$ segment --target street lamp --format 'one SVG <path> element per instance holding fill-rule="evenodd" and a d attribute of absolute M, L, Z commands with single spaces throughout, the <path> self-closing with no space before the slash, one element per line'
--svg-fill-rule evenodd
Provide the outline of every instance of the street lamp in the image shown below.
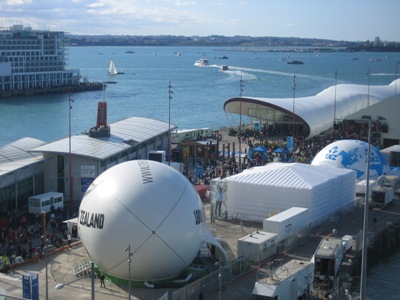
<path fill-rule="evenodd" d="M 215 265 L 218 266 L 219 271 L 218 272 L 218 280 L 219 288 L 218 299 L 221 300 L 222 283 L 222 265 L 221 261 L 217 261 Z"/>
<path fill-rule="evenodd" d="M 239 168 L 241 168 L 241 149 L 242 131 L 242 101 L 243 83 L 242 77 L 241 75 L 240 84 L 240 92 L 239 96 L 240 98 L 240 117 L 239 134 Z"/>
<path fill-rule="evenodd" d="M 398 66 L 399 62 L 396 63 L 395 79 L 395 96 L 397 93 L 397 80 L 398 70 Z"/>
<path fill-rule="evenodd" d="M 93 300 L 95 300 L 95 284 L 94 267 L 94 263 L 95 262 L 91 261 L 91 298 Z M 71 284 L 75 282 L 84 279 L 82 278 L 78 278 L 66 283 L 60 283 L 55 286 L 55 290 L 56 288 L 58 290 L 63 288 L 66 286 Z"/>
<path fill-rule="evenodd" d="M 169 98 L 168 102 L 169 106 L 168 113 L 168 122 L 169 126 L 168 131 L 168 163 L 170 166 L 171 162 L 171 103 L 173 91 L 172 90 L 171 82 L 169 81 L 168 89 L 169 89 L 168 93 L 169 95 L 168 99 Z"/>
<path fill-rule="evenodd" d="M 45 256 L 45 274 L 46 278 L 45 282 L 46 290 L 46 300 L 48 300 L 48 267 L 47 248 L 47 229 L 46 216 L 46 212 L 44 211 L 42 211 L 42 222 L 43 234 L 42 236 L 43 252 Z"/>
<path fill-rule="evenodd" d="M 368 247 L 367 242 L 368 220 L 369 200 L 369 180 L 370 158 L 370 150 L 371 152 L 370 146 L 371 126 L 371 122 L 369 119 L 368 124 L 368 146 L 367 159 L 366 182 L 366 187 L 364 213 L 363 231 L 362 256 L 361 274 L 360 293 L 360 299 L 362 300 L 366 299 L 366 287 L 367 265 L 367 251 Z"/>
<path fill-rule="evenodd" d="M 219 300 L 221 300 L 221 278 L 222 280 L 221 276 L 222 278 L 221 270 L 221 266 L 219 269 L 218 281 L 219 279 Z"/>
<path fill-rule="evenodd" d="M 336 124 L 336 106 L 337 90 L 337 78 L 338 74 L 336 70 L 335 72 L 335 85 L 334 102 L 334 115 L 333 119 L 334 129 L 337 129 L 335 128 Z"/>
<path fill-rule="evenodd" d="M 371 71 L 369 68 L 367 73 L 368 77 L 368 96 L 367 101 L 368 99 L 367 106 L 368 107 L 369 107 L 370 101 L 370 83 Z"/>
<path fill-rule="evenodd" d="M 72 173 L 72 154 L 71 135 L 71 114 L 72 106 L 71 102 L 75 102 L 71 99 L 71 92 L 69 92 L 69 157 L 69 195 L 69 206 L 70 214 L 72 214 L 73 190 Z"/>
<path fill-rule="evenodd" d="M 293 109 L 292 126 L 292 130 L 293 142 L 295 139 L 295 98 L 296 82 L 296 76 L 294 73 L 293 78 L 293 88 L 292 86 L 293 94 Z"/>
<path fill-rule="evenodd" d="M 130 275 L 131 263 L 131 256 L 134 254 L 131 252 L 131 248 L 130 243 L 127 248 L 126 247 L 125 252 L 128 252 L 128 284 L 129 288 L 128 292 L 129 296 L 129 300 L 131 299 L 131 285 L 130 281 L 131 277 Z"/>

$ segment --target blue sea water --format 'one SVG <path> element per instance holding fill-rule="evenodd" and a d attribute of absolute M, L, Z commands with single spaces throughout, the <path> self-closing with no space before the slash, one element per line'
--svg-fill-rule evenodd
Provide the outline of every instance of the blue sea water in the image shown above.
<path fill-rule="evenodd" d="M 229 98 L 239 96 L 241 91 L 240 80 L 243 80 L 242 95 L 252 97 L 293 97 L 294 74 L 296 87 L 294 91 L 297 97 L 315 95 L 324 89 L 337 83 L 384 85 L 391 83 L 397 76 L 400 59 L 400 53 L 294 52 L 269 52 L 264 49 L 246 49 L 249 51 L 228 51 L 223 48 L 206 47 L 71 47 L 68 53 L 67 68 L 79 68 L 81 76 L 86 76 L 89 81 L 100 82 L 109 80 L 107 73 L 110 59 L 114 59 L 117 69 L 122 69 L 125 73 L 114 78 L 118 83 L 109 85 L 105 91 L 86 92 L 72 94 L 71 127 L 72 134 L 80 134 L 96 124 L 97 102 L 105 99 L 108 103 L 108 123 L 134 116 L 152 118 L 168 122 L 170 106 L 171 123 L 182 129 L 209 127 L 216 129 L 238 125 L 238 117 L 223 113 L 223 104 Z M 33 137 L 49 142 L 66 137 L 69 133 L 69 94 L 14 98 L 0 100 L 0 147 L 23 137 Z M 400 299 L 400 285 L 392 282 L 399 282 L 400 252 L 370 270 L 367 281 L 367 291 L 369 299 Z M 196 67 L 193 62 L 202 57 L 208 58 L 209 67 Z M 303 60 L 303 65 L 286 64 L 290 60 Z M 172 99 L 169 106 L 169 83 L 172 87 Z M 227 65 L 229 70 L 223 72 L 219 70 L 222 65 Z M 229 59 L 217 59 L 224 55 Z M 136 53 L 125 53 L 129 50 Z M 181 56 L 175 55 L 179 51 Z"/>
<path fill-rule="evenodd" d="M 106 91 L 76 93 L 72 95 L 71 126 L 72 134 L 77 134 L 85 131 L 96 124 L 97 102 L 104 99 L 108 102 L 108 121 L 112 122 L 133 116 L 148 117 L 168 122 L 169 108 L 168 84 L 171 83 L 173 93 L 170 107 L 171 123 L 181 129 L 208 127 L 215 129 L 239 124 L 237 116 L 225 114 L 222 107 L 226 99 L 240 95 L 240 79 L 243 80 L 243 96 L 262 97 L 293 97 L 293 81 L 296 74 L 295 97 L 313 95 L 335 84 L 335 72 L 337 72 L 337 83 L 369 84 L 374 85 L 388 84 L 394 80 L 397 74 L 396 67 L 400 61 L 400 53 L 293 52 L 241 51 L 228 51 L 223 48 L 203 47 L 70 47 L 68 53 L 67 68 L 79 68 L 81 76 L 86 76 L 89 81 L 102 82 L 109 79 L 107 74 L 109 62 L 112 58 L 118 69 L 123 69 L 125 74 L 115 76 L 116 84 L 109 84 Z M 0 99 L 0 146 L 27 136 L 37 138 L 48 142 L 69 136 L 68 94 L 24 98 Z M 196 67 L 193 62 L 202 57 L 206 57 L 210 63 L 208 67 Z M 286 64 L 290 60 L 303 60 L 303 65 Z M 221 65 L 229 65 L 229 71 L 220 71 Z M 217 59 L 224 55 L 229 59 Z M 136 53 L 125 53 L 129 50 Z M 175 55 L 179 51 L 181 56 Z M 367 75 L 369 69 L 371 76 Z"/>

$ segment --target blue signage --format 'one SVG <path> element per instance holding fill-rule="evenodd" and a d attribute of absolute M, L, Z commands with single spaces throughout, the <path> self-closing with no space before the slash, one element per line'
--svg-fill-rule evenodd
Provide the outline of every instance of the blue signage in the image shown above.
<path fill-rule="evenodd" d="M 288 136 L 287 139 L 287 149 L 291 151 L 293 150 L 294 146 L 294 141 L 292 136 Z"/>
<path fill-rule="evenodd" d="M 22 282 L 23 298 L 28 299 L 35 300 L 39 300 L 39 281 L 38 274 L 31 273 L 27 273 L 22 276 Z"/>
<path fill-rule="evenodd" d="M 94 178 L 81 178 L 81 192 L 86 192 L 86 191 L 94 180 L 96 179 Z"/>

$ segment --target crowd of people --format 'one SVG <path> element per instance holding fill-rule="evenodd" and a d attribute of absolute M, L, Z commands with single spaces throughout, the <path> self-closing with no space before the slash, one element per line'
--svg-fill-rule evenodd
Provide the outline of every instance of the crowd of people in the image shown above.
<path fill-rule="evenodd" d="M 237 137 L 242 149 L 245 148 L 239 159 L 238 155 L 227 154 L 220 150 L 217 158 L 210 157 L 206 162 L 197 161 L 196 170 L 200 165 L 202 168 L 201 172 L 190 172 L 188 175 L 190 181 L 195 184 L 201 183 L 205 184 L 209 184 L 211 179 L 218 177 L 223 178 L 242 172 L 245 169 L 264 165 L 273 162 L 295 162 L 311 164 L 312 161 L 317 154 L 321 150 L 330 143 L 332 136 L 324 136 L 326 137 L 316 136 L 310 139 L 296 138 L 293 144 L 293 149 L 288 149 L 286 140 L 277 136 L 277 132 L 269 128 L 263 131 L 255 130 L 251 128 L 246 128 L 242 133 L 242 135 Z M 218 138 L 222 140 L 222 133 L 218 131 Z M 262 150 L 257 150 L 260 145 Z"/>
<path fill-rule="evenodd" d="M 6 225 L 0 228 L 0 271 L 7 270 L 9 265 L 21 262 L 29 258 L 41 257 L 46 248 L 51 247 L 58 247 L 62 246 L 67 238 L 67 226 L 63 223 L 64 217 L 64 213 L 62 209 L 53 209 L 43 217 L 41 214 L 29 214 L 20 216 L 17 211 L 12 213 Z M 42 230 L 45 223 L 46 231 Z"/>

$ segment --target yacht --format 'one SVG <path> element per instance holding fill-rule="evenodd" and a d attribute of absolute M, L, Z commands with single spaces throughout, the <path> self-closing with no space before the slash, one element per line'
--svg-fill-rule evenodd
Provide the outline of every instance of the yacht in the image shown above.
<path fill-rule="evenodd" d="M 298 60 L 295 60 L 287 62 L 289 64 L 304 64 L 303 61 Z"/>
<path fill-rule="evenodd" d="M 194 65 L 196 66 L 200 66 L 200 67 L 204 66 L 208 66 L 208 60 L 204 58 L 201 58 L 197 60 Z"/>
<path fill-rule="evenodd" d="M 226 65 L 222 65 L 220 69 L 220 71 L 228 71 L 229 69 L 230 68 Z"/>

